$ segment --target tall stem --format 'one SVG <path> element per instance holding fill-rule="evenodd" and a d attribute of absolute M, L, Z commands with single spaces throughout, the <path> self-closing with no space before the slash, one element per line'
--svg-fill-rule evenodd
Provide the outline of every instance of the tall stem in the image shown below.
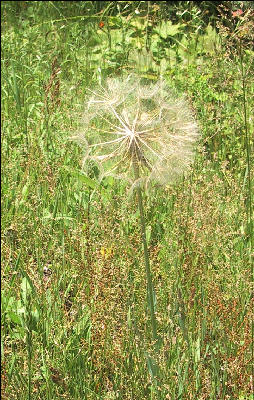
<path fill-rule="evenodd" d="M 137 191 L 139 209 L 140 215 L 141 231 L 142 243 L 143 241 L 144 255 L 146 272 L 147 284 L 147 290 L 149 305 L 151 316 L 151 322 L 153 334 L 153 339 L 157 342 L 157 327 L 155 315 L 154 299 L 153 290 L 152 277 L 151 273 L 150 262 L 147 243 L 146 230 L 144 214 L 144 209 L 143 205 L 142 192 L 140 186 L 138 186 Z M 139 171 L 138 162 L 133 163 L 134 168 L 135 180 L 139 180 Z"/>

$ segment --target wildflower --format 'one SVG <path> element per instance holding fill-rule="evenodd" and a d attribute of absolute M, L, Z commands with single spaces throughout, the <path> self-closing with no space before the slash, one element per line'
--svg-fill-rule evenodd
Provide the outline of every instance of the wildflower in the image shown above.
<path fill-rule="evenodd" d="M 147 84 L 142 83 L 141 78 L 131 75 L 126 78 L 108 78 L 105 87 L 101 86 L 94 90 L 90 90 L 84 118 L 84 131 L 79 134 L 79 139 L 86 148 L 85 162 L 89 159 L 97 163 L 103 176 L 108 175 L 113 175 L 118 178 L 123 178 L 135 184 L 152 180 L 156 180 L 163 184 L 172 181 L 190 165 L 193 158 L 193 146 L 198 136 L 198 127 L 189 108 L 184 99 L 178 99 L 169 89 L 165 81 L 161 80 L 156 83 Z"/>
<path fill-rule="evenodd" d="M 238 10 L 232 12 L 232 16 L 234 17 L 238 17 L 242 15 L 243 14 L 243 10 L 242 9 L 238 9 Z"/>

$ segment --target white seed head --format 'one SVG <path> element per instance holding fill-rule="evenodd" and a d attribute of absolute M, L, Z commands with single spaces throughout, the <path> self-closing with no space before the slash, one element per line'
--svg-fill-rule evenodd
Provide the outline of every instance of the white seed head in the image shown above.
<path fill-rule="evenodd" d="M 100 86 L 94 90 L 89 91 L 83 123 L 82 132 L 78 134 L 77 138 L 86 149 L 85 162 L 89 159 L 97 163 L 103 176 L 108 175 L 126 179 L 135 184 L 137 177 L 134 166 L 138 166 L 139 176 L 139 182 L 154 180 L 164 183 L 172 182 L 178 176 L 190 165 L 193 159 L 195 143 L 199 137 L 197 124 L 188 105 L 185 100 L 176 98 L 164 80 L 149 84 L 142 83 L 141 79 L 134 75 L 123 78 L 108 78 L 104 87 Z"/>

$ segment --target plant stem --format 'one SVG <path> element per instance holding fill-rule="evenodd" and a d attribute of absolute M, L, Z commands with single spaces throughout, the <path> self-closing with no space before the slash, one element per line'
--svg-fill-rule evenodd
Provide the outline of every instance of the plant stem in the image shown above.
<path fill-rule="evenodd" d="M 146 230 L 144 214 L 144 209 L 143 205 L 142 192 L 140 186 L 138 186 L 137 189 L 138 202 L 140 215 L 141 231 L 141 235 L 143 244 L 144 252 L 145 265 L 146 269 L 147 287 L 147 292 L 151 317 L 151 321 L 153 334 L 153 338 L 156 342 L 158 338 L 157 335 L 157 327 L 155 315 L 154 299 L 153 290 L 152 277 L 151 273 L 150 262 L 147 243 Z M 134 168 L 135 179 L 138 180 L 139 178 L 139 170 L 138 165 L 135 161 L 133 164 Z"/>

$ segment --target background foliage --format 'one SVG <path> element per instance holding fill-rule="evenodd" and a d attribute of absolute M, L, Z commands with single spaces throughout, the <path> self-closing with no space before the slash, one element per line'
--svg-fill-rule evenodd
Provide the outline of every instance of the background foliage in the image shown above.
<path fill-rule="evenodd" d="M 253 347 L 253 276 L 251 272 L 253 241 L 251 170 L 253 163 L 253 43 L 253 2 L 228 2 L 76 1 L 2 1 L 2 10 L 2 255 L 2 394 L 4 399 L 233 399 L 253 399 Z M 202 135 L 195 163 L 190 174 L 173 186 L 151 188 L 145 199 L 150 254 L 156 290 L 156 314 L 163 345 L 158 356 L 160 375 L 155 379 L 154 365 L 148 355 L 151 335 L 146 315 L 145 280 L 136 199 L 127 195 L 125 183 L 108 178 L 99 183 L 95 172 L 87 176 L 81 169 L 82 149 L 68 139 L 81 125 L 86 89 L 108 77 L 133 70 L 152 81 L 163 75 L 171 86 L 187 96 L 197 117 Z"/>

